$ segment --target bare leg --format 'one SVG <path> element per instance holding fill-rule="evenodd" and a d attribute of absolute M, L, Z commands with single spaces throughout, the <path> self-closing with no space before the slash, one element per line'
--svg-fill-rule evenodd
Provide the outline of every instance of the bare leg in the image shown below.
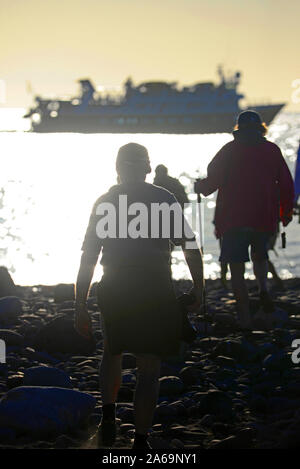
<path fill-rule="evenodd" d="M 113 355 L 110 353 L 106 339 L 104 339 L 104 350 L 102 359 L 100 367 L 100 387 L 102 395 L 102 405 L 110 404 L 116 402 L 117 397 L 118 393 L 121 383 L 121 365 L 122 355 Z"/>
<path fill-rule="evenodd" d="M 154 411 L 156 407 L 159 391 L 159 381 L 161 360 L 157 357 L 150 355 L 141 355 L 137 357 L 138 378 L 136 387 L 134 403 L 135 422 L 136 432 L 140 435 L 146 435 L 151 427 L 153 419 Z"/>
<path fill-rule="evenodd" d="M 284 285 L 283 282 L 279 276 L 277 272 L 273 263 L 269 260 L 268 263 L 268 270 L 272 275 L 274 282 L 277 288 L 284 289 Z"/>
<path fill-rule="evenodd" d="M 250 327 L 250 322 L 249 301 L 248 292 L 246 284 L 244 277 L 245 269 L 245 263 L 230 263 L 231 277 L 232 286 L 235 297 L 237 304 L 238 316 L 240 321 L 241 327 L 246 328 Z"/>
<path fill-rule="evenodd" d="M 220 263 L 221 267 L 221 280 L 223 287 L 227 289 L 228 288 L 226 279 L 226 275 L 228 270 L 228 263 L 226 262 L 222 262 Z"/>
<path fill-rule="evenodd" d="M 268 261 L 267 259 L 260 260 L 258 259 L 253 255 L 252 256 L 253 265 L 253 269 L 258 285 L 260 293 L 261 292 L 267 292 L 268 288 L 267 287 L 267 276 L 269 268 Z"/>

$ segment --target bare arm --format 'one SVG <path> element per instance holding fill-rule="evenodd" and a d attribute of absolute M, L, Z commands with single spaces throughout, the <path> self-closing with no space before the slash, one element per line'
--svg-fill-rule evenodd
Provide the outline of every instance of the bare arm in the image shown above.
<path fill-rule="evenodd" d="M 193 281 L 195 294 L 199 303 L 202 303 L 203 295 L 204 284 L 203 267 L 203 262 L 201 252 L 197 249 L 184 249 L 183 247 L 183 252 L 191 274 Z"/>
<path fill-rule="evenodd" d="M 86 303 L 91 282 L 93 277 L 94 271 L 97 261 L 97 257 L 94 256 L 84 251 L 82 254 L 81 259 L 80 266 L 77 278 L 76 285 L 75 296 L 76 300 L 76 304 L 81 304 Z"/>
<path fill-rule="evenodd" d="M 90 286 L 92 280 L 95 267 L 98 257 L 97 255 L 93 255 L 87 252 L 88 251 L 83 251 L 81 258 L 80 266 L 77 278 L 75 296 L 75 328 L 79 334 L 83 336 L 88 339 L 92 334 L 92 330 L 90 317 L 87 308 L 86 303 Z"/>

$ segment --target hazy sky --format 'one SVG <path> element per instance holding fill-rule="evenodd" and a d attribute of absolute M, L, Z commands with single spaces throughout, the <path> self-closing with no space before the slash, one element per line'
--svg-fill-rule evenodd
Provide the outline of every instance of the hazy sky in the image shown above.
<path fill-rule="evenodd" d="M 158 79 L 176 81 L 180 84 L 191 84 L 197 81 L 216 81 L 216 66 L 221 63 L 228 70 L 240 70 L 243 74 L 240 90 L 245 93 L 251 104 L 263 100 L 291 102 L 292 82 L 298 78 L 300 91 L 300 35 L 299 30 L 300 0 L 43 0 L 0 0 L 0 79 L 5 80 L 7 89 L 7 106 L 29 105 L 31 98 L 26 92 L 26 80 L 30 81 L 35 92 L 45 95 L 75 94 L 77 87 L 75 79 L 89 77 L 98 85 L 112 86 L 121 84 L 130 75 L 135 82 Z M 289 106 L 289 110 L 300 110 L 300 104 Z"/>

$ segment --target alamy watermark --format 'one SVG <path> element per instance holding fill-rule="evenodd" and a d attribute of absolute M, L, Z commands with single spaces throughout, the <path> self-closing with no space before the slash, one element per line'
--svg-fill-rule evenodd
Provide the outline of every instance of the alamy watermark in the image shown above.
<path fill-rule="evenodd" d="M 6 363 L 6 345 L 4 340 L 0 339 L 0 364 Z"/>
<path fill-rule="evenodd" d="M 177 201 L 171 204 L 166 202 L 145 204 L 141 202 L 136 202 L 128 205 L 127 195 L 119 195 L 118 210 L 115 204 L 108 202 L 100 202 L 96 208 L 96 215 L 100 217 L 96 227 L 97 236 L 101 239 L 126 239 L 124 238 L 136 239 L 140 238 L 147 239 L 163 239 L 184 240 L 186 249 L 198 249 L 195 239 L 195 235 L 191 226 L 195 229 L 197 208 L 199 211 L 199 204 L 185 204 L 183 209 Z M 184 209 L 191 207 L 188 214 L 184 215 Z"/>
<path fill-rule="evenodd" d="M 299 364 L 300 362 L 300 339 L 294 339 L 292 343 L 292 348 L 297 349 L 295 350 L 294 350 L 291 356 L 292 362 L 295 364 Z"/>

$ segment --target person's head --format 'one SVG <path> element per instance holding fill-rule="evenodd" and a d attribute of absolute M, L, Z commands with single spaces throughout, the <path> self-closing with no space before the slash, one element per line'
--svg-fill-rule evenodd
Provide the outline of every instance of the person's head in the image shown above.
<path fill-rule="evenodd" d="M 151 172 L 151 167 L 147 149 L 143 146 L 139 144 L 135 143 L 129 143 L 119 148 L 116 161 L 116 169 L 118 176 L 118 180 L 121 182 L 133 182 L 144 181 L 147 174 Z"/>
<path fill-rule="evenodd" d="M 238 117 L 236 127 L 235 125 L 235 130 L 251 130 L 260 132 L 263 136 L 267 133 L 267 127 L 265 123 L 262 120 L 260 116 L 256 111 L 248 110 L 240 113 Z"/>
<path fill-rule="evenodd" d="M 167 167 L 162 164 L 161 164 L 157 166 L 155 170 L 156 176 L 159 177 L 167 176 L 168 175 L 168 171 Z"/>

